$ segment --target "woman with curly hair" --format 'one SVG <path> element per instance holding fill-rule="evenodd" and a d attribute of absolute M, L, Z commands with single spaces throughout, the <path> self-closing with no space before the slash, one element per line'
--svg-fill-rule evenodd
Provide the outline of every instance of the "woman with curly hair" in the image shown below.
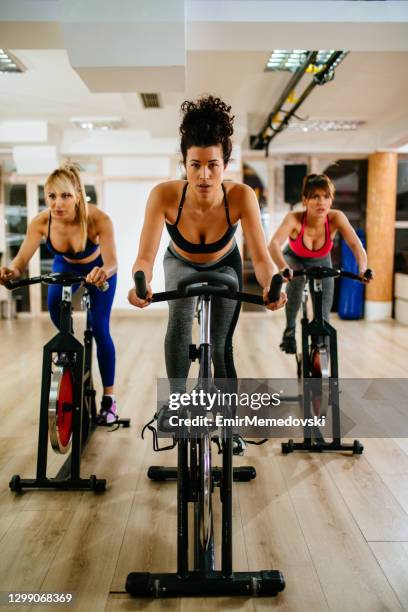
<path fill-rule="evenodd" d="M 143 308 L 149 305 L 152 294 L 151 283 L 153 266 L 165 224 L 171 240 L 164 258 L 166 292 L 176 289 L 179 280 L 194 271 L 219 271 L 233 276 L 242 288 L 242 262 L 234 236 L 240 220 L 251 255 L 257 280 L 262 288 L 265 302 L 274 270 L 273 264 L 268 252 L 261 224 L 259 206 L 253 190 L 244 184 L 232 182 L 224 183 L 224 173 L 231 155 L 234 117 L 230 114 L 231 108 L 220 99 L 209 96 L 194 101 L 186 101 L 182 104 L 181 149 L 187 180 L 175 180 L 162 183 L 153 188 L 148 199 L 137 259 L 133 267 L 133 273 L 138 270 L 144 271 L 148 285 L 146 299 L 137 297 L 134 289 L 130 290 L 128 300 L 136 307 Z M 190 365 L 188 346 L 191 342 L 195 298 L 169 302 L 168 326 L 165 341 L 165 352 L 167 375 L 172 380 L 173 390 L 183 392 Z M 224 298 L 214 298 L 212 309 L 212 355 L 215 379 L 236 378 L 232 352 L 232 337 L 239 316 L 240 304 Z M 274 310 L 284 305 L 286 298 L 284 292 L 278 302 L 267 304 L 267 308 Z"/>

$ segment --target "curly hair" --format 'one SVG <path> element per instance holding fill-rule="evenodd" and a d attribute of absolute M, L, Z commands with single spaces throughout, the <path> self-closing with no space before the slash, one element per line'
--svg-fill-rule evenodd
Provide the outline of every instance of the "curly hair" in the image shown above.
<path fill-rule="evenodd" d="M 231 157 L 232 146 L 231 137 L 233 133 L 233 126 L 234 116 L 230 115 L 231 107 L 226 104 L 218 97 L 209 96 L 207 97 L 202 97 L 195 101 L 184 101 L 181 106 L 181 111 L 183 115 L 182 121 L 180 126 L 181 142 L 181 150 L 184 164 L 187 156 L 187 151 L 191 146 L 206 147 L 221 144 L 223 153 L 223 159 L 225 166 Z"/>

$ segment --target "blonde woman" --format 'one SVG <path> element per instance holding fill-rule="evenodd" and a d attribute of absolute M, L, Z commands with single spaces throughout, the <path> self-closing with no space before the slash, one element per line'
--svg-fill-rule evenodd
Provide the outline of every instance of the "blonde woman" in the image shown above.
<path fill-rule="evenodd" d="M 110 313 L 115 292 L 117 264 L 114 239 L 113 226 L 109 217 L 95 206 L 87 204 L 84 190 L 78 170 L 75 166 L 67 164 L 55 170 L 47 179 L 45 185 L 45 198 L 48 208 L 40 213 L 30 222 L 26 236 L 16 256 L 9 266 L 0 268 L 0 284 L 19 278 L 27 267 L 30 260 L 44 239 L 48 249 L 54 256 L 52 271 L 60 273 L 64 272 L 80 274 L 86 277 L 86 282 L 90 284 L 91 317 L 93 333 L 97 348 L 97 357 L 104 390 L 99 417 L 100 422 L 112 423 L 117 420 L 117 409 L 114 392 L 115 356 L 115 349 L 109 330 Z M 59 309 L 62 292 L 61 286 L 51 285 L 48 289 L 48 307 L 53 323 L 59 328 Z M 109 289 L 104 292 L 98 291 L 97 286 L 103 284 L 108 279 Z"/>

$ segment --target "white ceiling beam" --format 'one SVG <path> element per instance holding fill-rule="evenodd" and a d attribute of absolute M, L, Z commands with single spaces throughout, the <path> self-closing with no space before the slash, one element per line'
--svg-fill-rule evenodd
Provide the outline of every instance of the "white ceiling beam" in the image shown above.
<path fill-rule="evenodd" d="M 198 0 L 186 0 L 186 18 L 188 22 L 201 22 L 205 21 L 220 22 L 263 22 L 300 23 L 361 22 L 395 23 L 408 22 L 408 3 L 404 0 L 370 1 L 328 0 Z"/>
<path fill-rule="evenodd" d="M 186 46 L 189 51 L 271 51 L 275 49 L 346 49 L 352 51 L 408 51 L 408 23 L 402 23 L 353 23 L 347 22 L 325 23 L 295 22 L 291 23 L 273 22 L 230 22 L 202 21 L 189 23 L 186 34 Z"/>
<path fill-rule="evenodd" d="M 3 121 L 0 121 L 0 143 L 46 143 L 48 138 L 48 129 L 47 121 L 39 120 L 30 121 L 22 120 L 7 120 Z"/>
<path fill-rule="evenodd" d="M 78 0 L 64 0 L 62 4 L 61 25 L 70 62 L 73 67 L 91 92 L 103 93 L 122 92 L 145 92 L 182 91 L 185 87 L 185 68 L 186 56 L 185 41 L 184 0 L 172 0 L 171 4 L 160 0 L 117 0 L 114 4 L 109 0 L 88 0 L 85 4 Z"/>

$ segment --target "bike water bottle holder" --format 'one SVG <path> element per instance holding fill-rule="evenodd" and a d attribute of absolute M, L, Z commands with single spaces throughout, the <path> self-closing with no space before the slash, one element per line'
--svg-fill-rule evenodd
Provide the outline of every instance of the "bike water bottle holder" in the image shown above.
<path fill-rule="evenodd" d="M 174 432 L 169 432 L 168 437 L 172 439 L 172 444 L 161 447 L 159 445 L 159 437 L 157 431 L 157 422 L 159 417 L 159 413 L 155 413 L 152 419 L 147 423 L 143 427 L 141 435 L 142 439 L 144 439 L 144 433 L 147 428 L 152 434 L 152 446 L 154 451 L 157 452 L 169 450 L 173 449 L 177 445 L 177 441 L 175 437 Z"/>

